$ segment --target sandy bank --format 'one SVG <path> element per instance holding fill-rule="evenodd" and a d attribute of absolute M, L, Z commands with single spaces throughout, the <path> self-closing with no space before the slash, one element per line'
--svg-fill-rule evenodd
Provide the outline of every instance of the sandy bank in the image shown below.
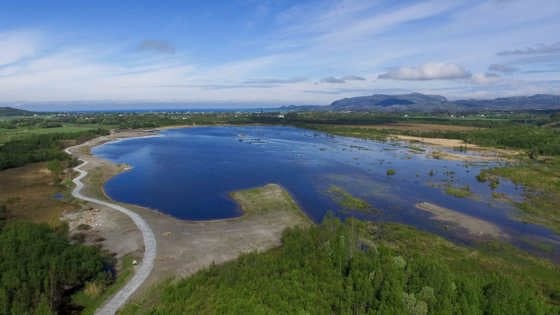
<path fill-rule="evenodd" d="M 480 146 L 473 144 L 468 144 L 462 140 L 457 139 L 431 138 L 411 136 L 401 135 L 391 135 L 390 138 L 399 141 L 405 141 L 411 143 L 419 143 L 431 146 L 432 148 L 426 153 L 435 158 L 468 162 L 485 161 L 506 161 L 510 160 L 521 152 L 513 150 L 485 147 Z M 453 150 L 459 148 L 466 148 L 468 153 L 454 152 L 448 152 L 449 149 Z"/>
<path fill-rule="evenodd" d="M 417 208 L 428 212 L 432 214 L 432 219 L 444 223 L 449 223 L 458 228 L 466 231 L 471 235 L 478 238 L 483 238 L 487 237 L 494 238 L 507 238 L 508 236 L 497 226 L 487 221 L 453 210 L 446 208 L 427 202 L 421 202 L 415 205 Z"/>

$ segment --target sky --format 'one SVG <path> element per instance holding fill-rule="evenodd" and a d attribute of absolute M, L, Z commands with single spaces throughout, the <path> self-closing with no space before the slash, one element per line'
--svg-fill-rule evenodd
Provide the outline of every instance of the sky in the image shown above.
<path fill-rule="evenodd" d="M 83 104 L 108 102 L 113 104 L 142 103 L 180 103 L 186 106 L 272 106 L 294 104 L 327 104 L 340 98 L 379 93 L 388 94 L 414 92 L 444 95 L 449 98 L 485 98 L 542 93 L 560 94 L 560 0 L 509 0 L 359 1 L 355 0 L 283 1 L 232 0 L 228 1 L 82 1 L 2 0 L 0 4 L 0 104 L 51 103 Z"/>

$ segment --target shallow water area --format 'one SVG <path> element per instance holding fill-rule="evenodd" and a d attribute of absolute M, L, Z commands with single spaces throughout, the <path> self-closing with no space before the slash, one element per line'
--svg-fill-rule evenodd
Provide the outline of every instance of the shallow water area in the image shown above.
<path fill-rule="evenodd" d="M 415 207 L 419 202 L 428 202 L 491 222 L 508 234 L 512 243 L 518 246 L 537 250 L 533 242 L 553 244 L 553 250 L 546 255 L 559 256 L 560 238 L 545 228 L 512 219 L 516 210 L 511 203 L 493 198 L 493 191 L 512 200 L 520 200 L 523 189 L 503 179 L 494 191 L 488 184 L 477 181 L 476 176 L 481 169 L 497 166 L 499 162 L 466 162 L 435 159 L 428 154 L 431 148 L 426 146 L 426 151 L 412 150 L 404 142 L 382 142 L 335 136 L 299 128 L 278 126 L 214 126 L 165 130 L 157 137 L 132 138 L 108 143 L 93 149 L 94 154 L 118 163 L 132 165 L 131 169 L 114 177 L 105 184 L 105 190 L 112 199 L 152 208 L 181 219 L 194 220 L 223 219 L 241 215 L 241 211 L 228 194 L 233 191 L 276 182 L 287 189 L 311 218 L 318 222 L 330 211 L 341 217 L 353 216 L 364 219 L 405 223 L 455 239 L 469 240 L 439 222 L 430 219 L 430 214 Z M 353 195 L 363 199 L 380 211 L 376 214 L 345 210 L 332 200 L 327 192 L 332 185 L 339 186 Z M 460 198 L 444 193 L 447 186 L 469 188 L 472 197 Z M 388 169 L 395 170 L 395 175 L 387 176 Z"/>

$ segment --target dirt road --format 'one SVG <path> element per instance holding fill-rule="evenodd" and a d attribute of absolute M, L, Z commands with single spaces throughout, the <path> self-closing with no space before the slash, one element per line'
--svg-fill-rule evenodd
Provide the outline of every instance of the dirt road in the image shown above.
<path fill-rule="evenodd" d="M 73 169 L 80 174 L 72 180 L 76 185 L 72 193 L 73 197 L 92 203 L 108 207 L 126 215 L 136 224 L 142 235 L 144 243 L 144 253 L 142 261 L 136 270 L 134 275 L 125 286 L 120 289 L 115 295 L 100 308 L 96 312 L 96 314 L 115 314 L 139 288 L 149 276 L 154 266 L 157 250 L 157 244 L 156 239 L 152 230 L 146 221 L 139 215 L 135 212 L 119 205 L 82 195 L 81 191 L 84 186 L 81 180 L 89 174 L 81 168 L 89 162 L 81 160 L 84 162 Z M 72 147 L 65 150 L 68 154 L 72 154 L 71 150 L 76 147 Z"/>

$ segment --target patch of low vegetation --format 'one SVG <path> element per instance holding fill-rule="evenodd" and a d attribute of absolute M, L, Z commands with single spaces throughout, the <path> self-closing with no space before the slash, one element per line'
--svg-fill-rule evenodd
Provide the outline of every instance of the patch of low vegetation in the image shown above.
<path fill-rule="evenodd" d="M 117 272 L 114 280 L 110 283 L 95 280 L 86 282 L 84 288 L 72 296 L 72 303 L 82 308 L 80 314 L 85 315 L 94 314 L 97 309 L 106 301 L 127 283 L 130 278 L 134 275 L 134 266 L 133 262 L 134 260 L 132 256 L 125 256 L 122 260 L 121 265 Z"/>
<path fill-rule="evenodd" d="M 489 186 L 492 190 L 496 189 L 499 185 L 500 181 L 499 182 L 499 177 L 493 174 L 486 170 L 482 170 L 476 177 L 479 182 L 487 182 Z"/>
<path fill-rule="evenodd" d="M 328 188 L 327 192 L 330 198 L 343 208 L 348 211 L 355 211 L 374 214 L 380 212 L 365 200 L 354 196 L 339 186 L 332 185 Z"/>
<path fill-rule="evenodd" d="M 8 219 L 8 211 L 6 206 L 0 204 L 0 230 L 4 227 Z"/>
<path fill-rule="evenodd" d="M 412 145 L 410 145 L 407 147 L 410 152 L 417 153 L 423 153 L 427 150 L 425 149 L 424 148 Z"/>
<path fill-rule="evenodd" d="M 280 186 L 276 184 L 267 184 L 267 185 L 260 187 L 237 191 L 231 193 L 232 198 L 239 203 L 245 215 L 251 215 L 260 214 L 277 211 L 285 211 L 296 214 L 302 218 L 304 222 L 311 223 L 310 219 L 305 214 L 300 208 L 298 204 L 288 192 Z"/>
<path fill-rule="evenodd" d="M 472 192 L 469 186 L 458 187 L 450 185 L 446 185 L 444 188 L 445 193 L 452 196 L 460 198 L 465 198 L 470 197 L 472 196 Z"/>
<path fill-rule="evenodd" d="M 392 169 L 388 169 L 386 172 L 387 177 L 388 176 L 392 176 L 396 174 L 396 170 Z"/>
<path fill-rule="evenodd" d="M 6 207 L 12 218 L 28 220 L 37 223 L 47 223 L 51 225 L 56 225 L 60 224 L 59 219 L 63 212 L 75 209 L 77 206 L 71 203 L 65 202 L 64 198 L 53 198 L 56 194 L 68 191 L 69 187 L 61 184 L 63 180 L 71 178 L 72 174 L 63 169 L 56 173 L 49 169 L 48 163 L 43 162 L 41 163 L 34 163 L 21 167 L 0 171 L 0 203 Z M 61 162 L 62 168 L 66 168 L 67 162 Z"/>
<path fill-rule="evenodd" d="M 545 226 L 554 230 L 555 232 L 560 233 L 560 209 L 558 206 L 560 203 L 560 158 L 552 158 L 541 161 L 524 161 L 514 165 L 486 170 L 480 174 L 485 177 L 493 176 L 506 178 L 524 187 L 523 194 L 524 200 L 516 204 L 520 211 L 519 218 L 524 221 Z"/>
<path fill-rule="evenodd" d="M 553 314 L 560 311 L 557 289 L 560 285 L 557 266 L 540 259 L 532 258 L 509 246 L 491 245 L 478 250 L 454 245 L 440 237 L 398 224 L 378 224 L 352 220 L 346 223 L 330 218 L 320 225 L 305 230 L 292 228 L 284 233 L 282 247 L 263 253 L 254 253 L 241 256 L 238 260 L 219 265 L 213 265 L 189 278 L 173 282 L 166 282 L 150 290 L 145 299 L 128 305 L 121 313 L 125 314 L 378 314 Z"/>

